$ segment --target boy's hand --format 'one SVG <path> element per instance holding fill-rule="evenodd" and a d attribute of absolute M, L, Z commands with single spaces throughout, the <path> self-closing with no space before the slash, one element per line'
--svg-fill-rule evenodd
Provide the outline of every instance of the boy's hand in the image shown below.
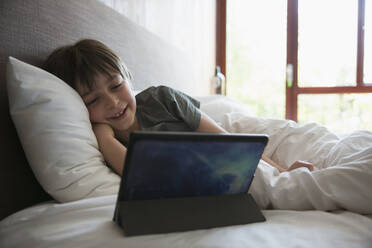
<path fill-rule="evenodd" d="M 299 160 L 297 161 L 291 165 L 288 169 L 284 170 L 285 171 L 290 171 L 301 167 L 305 167 L 309 169 L 311 171 L 315 170 L 314 169 L 314 167 L 311 163 L 304 161 Z"/>
<path fill-rule="evenodd" d="M 112 127 L 107 124 L 93 124 L 92 126 L 98 142 L 100 152 L 102 153 L 104 158 L 108 163 L 114 171 L 120 175 L 122 174 L 127 148 L 119 142 L 115 137 Z"/>

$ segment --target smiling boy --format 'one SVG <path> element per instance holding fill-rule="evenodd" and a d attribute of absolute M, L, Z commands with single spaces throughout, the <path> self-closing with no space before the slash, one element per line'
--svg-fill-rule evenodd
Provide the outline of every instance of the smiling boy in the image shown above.
<path fill-rule="evenodd" d="M 200 110 L 200 103 L 193 98 L 179 91 L 165 86 L 151 87 L 134 96 L 131 84 L 131 75 L 123 62 L 114 52 L 101 42 L 94 40 L 82 40 L 74 44 L 59 48 L 49 55 L 43 66 L 44 69 L 60 78 L 77 91 L 82 98 L 89 112 L 89 117 L 101 151 L 105 159 L 114 171 L 122 175 L 126 152 L 126 145 L 129 141 L 129 134 L 134 131 L 144 130 L 149 131 L 188 131 L 225 133 L 226 131 Z M 302 167 L 306 167 L 313 171 L 313 165 L 302 161 L 297 161 L 286 170 L 282 168 L 265 156 L 261 158 L 282 172 Z"/>

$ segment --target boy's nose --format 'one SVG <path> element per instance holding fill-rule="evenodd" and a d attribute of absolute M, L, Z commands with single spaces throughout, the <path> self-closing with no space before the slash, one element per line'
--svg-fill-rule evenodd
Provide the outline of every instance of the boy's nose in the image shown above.
<path fill-rule="evenodd" d="M 114 95 L 108 95 L 106 101 L 106 105 L 109 107 L 117 107 L 115 106 L 119 103 L 119 99 Z"/>

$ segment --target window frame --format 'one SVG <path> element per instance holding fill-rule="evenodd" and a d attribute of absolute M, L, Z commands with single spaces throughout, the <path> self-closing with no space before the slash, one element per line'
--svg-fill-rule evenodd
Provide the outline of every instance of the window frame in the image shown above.
<path fill-rule="evenodd" d="M 298 96 L 301 94 L 339 94 L 362 93 L 372 93 L 372 84 L 363 82 L 364 64 L 364 28 L 363 30 L 365 19 L 365 0 L 358 0 L 358 16 L 357 49 L 356 65 L 357 67 L 355 80 L 356 80 L 355 86 L 314 87 L 299 87 L 298 84 L 298 0 L 287 0 L 287 67 L 289 64 L 293 65 L 293 79 L 291 85 L 288 82 L 288 78 L 286 78 L 286 97 L 285 118 L 291 120 L 298 121 Z M 216 0 L 216 65 L 219 65 L 222 73 L 226 75 L 226 6 L 226 0 Z M 226 92 L 221 92 L 221 88 L 217 88 L 215 93 L 226 95 Z M 226 83 L 228 83 L 228 78 L 226 78 Z"/>
<path fill-rule="evenodd" d="M 365 0 L 358 0 L 358 17 L 357 50 L 356 64 L 357 68 L 356 73 L 356 85 L 354 86 L 315 87 L 299 87 L 298 84 L 298 13 L 298 0 L 288 0 L 287 8 L 287 64 L 293 64 L 293 82 L 291 87 L 289 86 L 287 78 L 286 87 L 286 119 L 290 119 L 296 121 L 298 120 L 298 95 L 303 94 L 339 94 L 362 93 L 372 93 L 372 85 L 363 82 L 364 62 L 364 29 L 363 29 L 365 18 Z"/>
<path fill-rule="evenodd" d="M 226 10 L 227 12 L 226 4 L 226 0 L 216 0 L 216 66 L 220 66 L 221 72 L 222 74 L 226 75 L 226 24 L 227 26 L 226 19 Z M 226 87 L 224 87 L 224 92 L 222 92 L 222 84 L 215 89 L 215 93 L 218 94 L 226 95 Z M 225 83 L 226 85 L 226 80 Z"/>

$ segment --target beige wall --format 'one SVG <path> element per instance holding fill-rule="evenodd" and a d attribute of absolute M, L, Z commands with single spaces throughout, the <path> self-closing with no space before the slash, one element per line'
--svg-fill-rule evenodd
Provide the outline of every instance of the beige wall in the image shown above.
<path fill-rule="evenodd" d="M 100 1 L 113 8 L 127 17 L 134 22 L 144 27 L 164 39 L 184 52 L 186 58 L 179 59 L 188 59 L 191 63 L 190 73 L 194 74 L 195 82 L 191 82 L 193 91 L 193 95 L 206 95 L 212 93 L 211 80 L 214 74 L 215 62 L 215 20 L 216 0 L 117 0 L 100 0 Z"/>

